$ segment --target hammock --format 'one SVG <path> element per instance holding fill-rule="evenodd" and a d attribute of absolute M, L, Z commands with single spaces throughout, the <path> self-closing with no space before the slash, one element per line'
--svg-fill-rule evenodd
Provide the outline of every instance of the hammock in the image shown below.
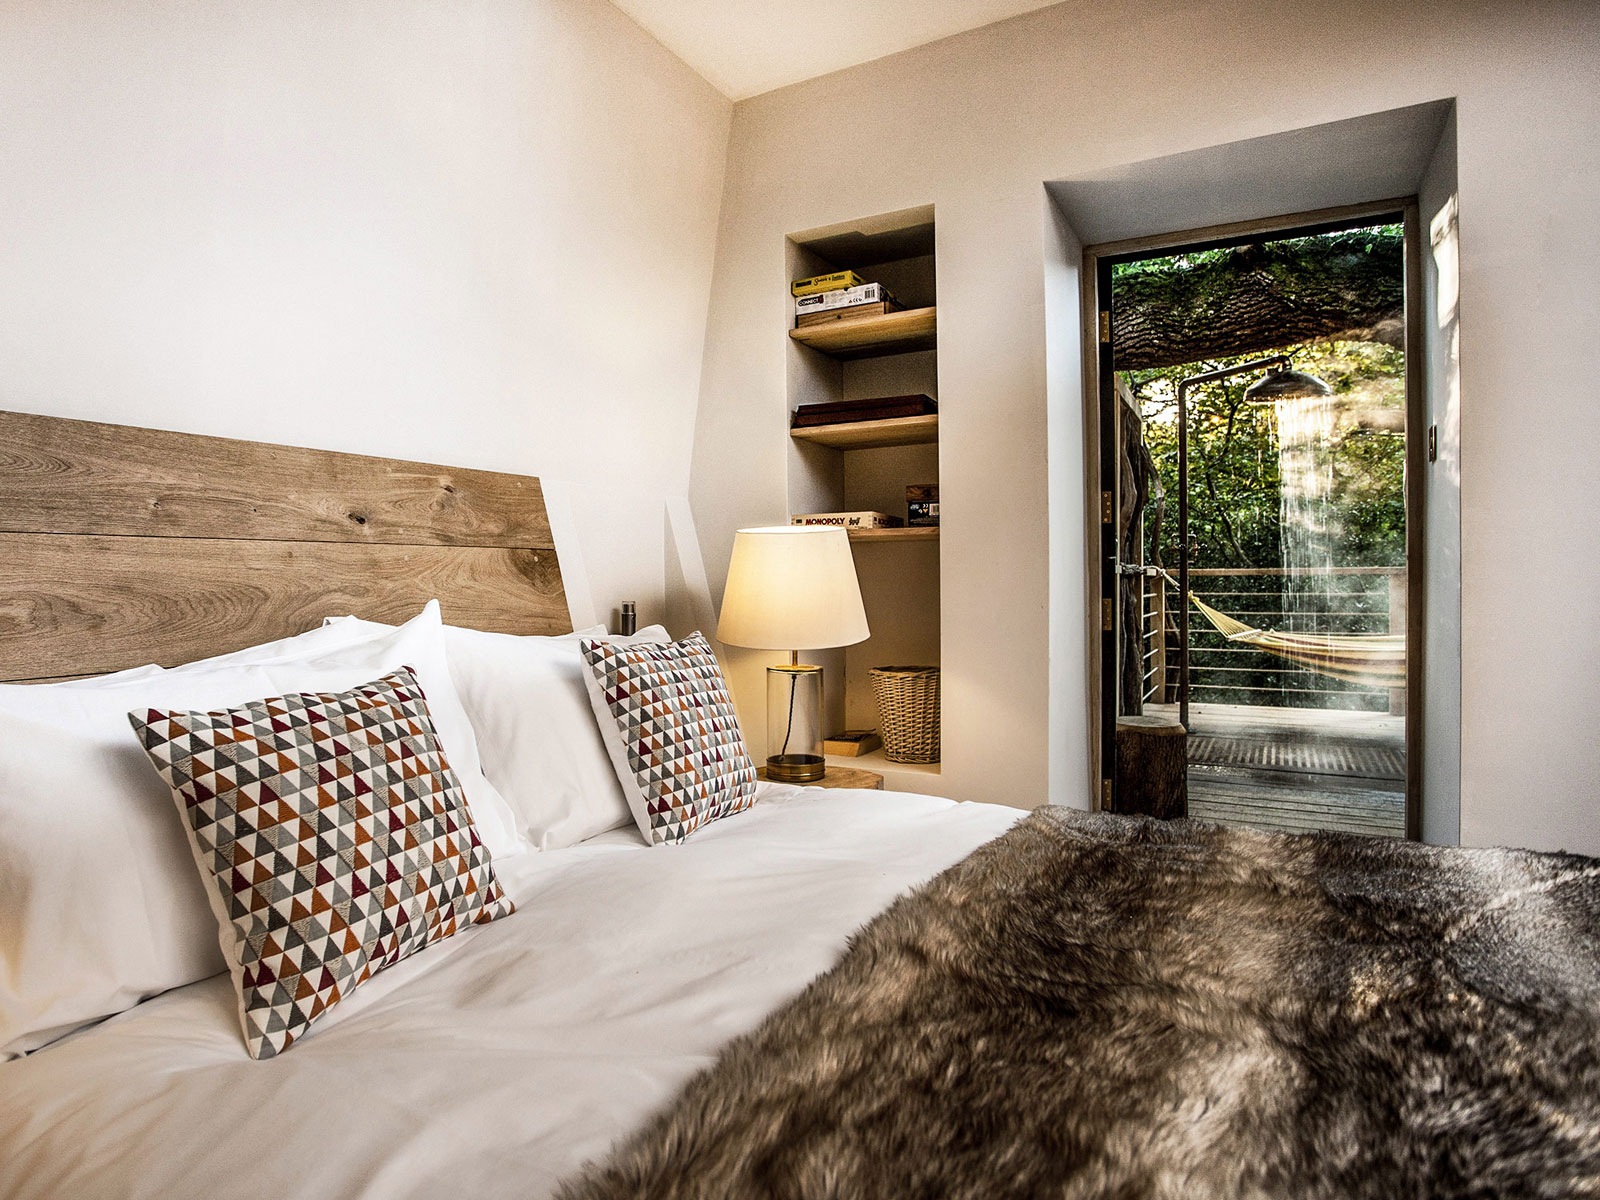
<path fill-rule="evenodd" d="M 1377 688 L 1398 688 L 1405 684 L 1405 634 L 1362 634 L 1328 635 L 1278 633 L 1253 628 L 1208 606 L 1191 592 L 1190 599 L 1227 640 L 1251 646 L 1335 679 Z"/>

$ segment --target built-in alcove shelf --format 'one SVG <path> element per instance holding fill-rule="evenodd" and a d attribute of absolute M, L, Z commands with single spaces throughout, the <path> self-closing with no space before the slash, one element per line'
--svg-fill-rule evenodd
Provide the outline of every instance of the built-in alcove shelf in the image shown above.
<path fill-rule="evenodd" d="M 929 781 L 937 780 L 941 774 L 941 763 L 901 763 L 889 759 L 881 748 L 866 755 L 858 756 L 826 756 L 827 765 L 834 767 L 843 767 L 874 772 L 885 776 L 885 787 L 889 790 L 923 791 Z"/>
<path fill-rule="evenodd" d="M 794 341 L 837 359 L 853 359 L 934 349 L 936 345 L 936 307 L 930 306 L 876 316 L 792 329 L 788 334 Z"/>
<path fill-rule="evenodd" d="M 932 205 L 795 233 L 785 240 L 785 263 L 790 281 L 847 270 L 888 290 L 905 309 L 887 314 L 838 316 L 796 328 L 793 301 L 785 305 L 785 419 L 804 405 L 923 395 L 938 400 L 936 240 Z M 941 661 L 941 538 L 938 526 L 908 526 L 847 530 L 870 632 L 869 638 L 835 653 L 842 669 L 830 671 L 826 712 L 827 731 L 878 727 L 882 722 L 870 673 L 873 667 L 894 663 L 937 664 Z M 907 487 L 940 483 L 940 421 L 932 414 L 786 429 L 789 513 L 879 512 L 908 519 Z M 867 756 L 830 758 L 830 764 L 878 772 L 890 789 L 942 794 L 947 787 L 938 764 L 893 764 L 881 749 Z"/>
<path fill-rule="evenodd" d="M 847 530 L 850 542 L 911 542 L 934 541 L 939 537 L 939 526 L 910 526 L 894 528 L 857 528 Z"/>
<path fill-rule="evenodd" d="M 867 449 L 910 445 L 933 444 L 938 441 L 938 414 L 815 426 L 790 430 L 792 438 L 844 450 L 851 449 Z"/>

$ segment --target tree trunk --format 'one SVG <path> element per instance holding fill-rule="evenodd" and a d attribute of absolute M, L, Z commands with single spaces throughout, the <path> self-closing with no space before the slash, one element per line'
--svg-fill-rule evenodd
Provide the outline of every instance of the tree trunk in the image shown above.
<path fill-rule="evenodd" d="M 1204 255 L 1198 263 L 1183 270 L 1129 271 L 1117 276 L 1114 292 L 1113 350 L 1116 370 L 1160 368 L 1220 357 L 1273 350 L 1312 339 L 1362 340 L 1400 347 L 1404 340 L 1403 236 L 1367 228 L 1312 242 L 1301 239 L 1253 244 Z"/>
<path fill-rule="evenodd" d="M 1116 813 L 1145 815 L 1166 819 L 1182 817 L 1187 813 L 1186 780 L 1186 729 L 1173 718 L 1155 716 L 1125 717 L 1118 718 L 1116 732 L 1116 765 L 1113 808 Z"/>

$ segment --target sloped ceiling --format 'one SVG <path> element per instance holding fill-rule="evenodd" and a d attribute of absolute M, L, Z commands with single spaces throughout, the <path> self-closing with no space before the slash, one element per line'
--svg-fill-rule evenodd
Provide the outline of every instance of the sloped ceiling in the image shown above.
<path fill-rule="evenodd" d="M 729 98 L 738 100 L 1045 7 L 1056 0 L 613 0 L 614 4 Z"/>

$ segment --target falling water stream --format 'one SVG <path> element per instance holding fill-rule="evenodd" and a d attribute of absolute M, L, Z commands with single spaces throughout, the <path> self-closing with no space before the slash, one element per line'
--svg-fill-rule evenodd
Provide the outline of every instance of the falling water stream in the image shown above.
<path fill-rule="evenodd" d="M 1283 629 L 1294 632 L 1319 632 L 1320 616 L 1328 611 L 1328 593 L 1336 590 L 1330 570 L 1343 529 L 1333 502 L 1333 447 L 1337 399 L 1330 395 L 1278 399 L 1275 404 L 1279 451 L 1280 517 Z"/>

